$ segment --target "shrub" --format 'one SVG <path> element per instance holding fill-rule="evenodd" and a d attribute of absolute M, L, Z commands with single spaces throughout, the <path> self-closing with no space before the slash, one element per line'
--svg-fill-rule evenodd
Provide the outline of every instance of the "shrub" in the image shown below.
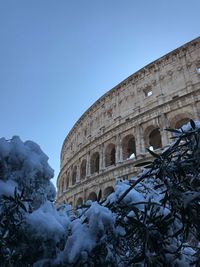
<path fill-rule="evenodd" d="M 104 201 L 89 203 L 72 215 L 69 211 L 69 207 L 64 205 L 56 209 L 52 201 L 54 194 L 49 182 L 52 172 L 47 163 L 47 158 L 42 153 L 38 146 L 28 143 L 14 140 L 8 141 L 0 139 L 0 167 L 0 182 L 3 186 L 0 190 L 0 258 L 1 266 L 24 266 L 59 266 L 64 267 L 81 266 L 85 267 L 100 266 L 117 266 L 121 267 L 136 266 L 160 266 L 173 267 L 200 266 L 200 249 L 199 245 L 200 237 L 200 128 L 198 123 L 191 120 L 189 124 L 179 129 L 166 129 L 173 134 L 173 142 L 159 154 L 148 150 L 154 159 L 150 162 L 143 162 L 144 170 L 136 177 L 128 181 L 118 182 L 113 193 Z M 18 153 L 13 154 L 12 144 L 16 147 L 16 143 L 20 144 L 17 149 Z M 6 148 L 9 143 L 10 149 Z"/>

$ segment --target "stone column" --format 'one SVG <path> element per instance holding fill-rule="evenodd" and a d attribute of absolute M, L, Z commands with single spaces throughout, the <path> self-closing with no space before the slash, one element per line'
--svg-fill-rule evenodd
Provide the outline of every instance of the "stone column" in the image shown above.
<path fill-rule="evenodd" d="M 66 191 L 67 178 L 67 174 L 68 173 L 64 172 L 63 177 L 63 183 L 64 189 L 63 187 L 63 192 Z"/>
<path fill-rule="evenodd" d="M 162 143 L 162 147 L 164 147 L 169 144 L 170 140 L 170 133 L 164 129 L 169 127 L 169 123 L 167 117 L 165 113 L 163 113 L 159 116 L 158 120 L 160 128 L 161 139 Z"/>
<path fill-rule="evenodd" d="M 192 107 L 194 116 L 194 120 L 199 120 L 200 118 L 200 109 L 198 109 L 197 103 L 195 99 L 195 94 L 193 97 L 193 103 Z"/>
<path fill-rule="evenodd" d="M 90 153 L 87 153 L 86 160 L 87 160 L 86 167 L 86 177 L 90 176 L 91 172 L 90 171 Z"/>
<path fill-rule="evenodd" d="M 77 166 L 77 173 L 76 182 L 80 182 L 80 162 Z"/>
<path fill-rule="evenodd" d="M 122 153 L 121 152 L 122 148 L 121 141 L 119 133 L 116 138 L 116 155 L 115 156 L 116 164 L 121 162 L 122 160 L 121 155 Z"/>
<path fill-rule="evenodd" d="M 87 199 L 85 198 L 87 197 L 86 194 L 86 190 L 87 189 L 83 188 L 83 193 L 82 197 L 83 199 L 83 203 L 85 203 Z"/>
<path fill-rule="evenodd" d="M 99 168 L 101 172 L 104 168 L 104 144 L 101 144 L 100 146 L 99 153 L 100 157 L 99 161 L 100 159 L 99 164 Z"/>
<path fill-rule="evenodd" d="M 144 139 L 144 135 L 142 127 L 139 123 L 136 128 L 136 155 L 137 157 L 145 153 L 146 153 L 145 148 Z"/>

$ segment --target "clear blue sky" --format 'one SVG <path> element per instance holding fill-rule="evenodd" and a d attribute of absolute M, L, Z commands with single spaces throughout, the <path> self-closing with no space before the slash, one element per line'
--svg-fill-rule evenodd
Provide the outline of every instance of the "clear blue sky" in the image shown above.
<path fill-rule="evenodd" d="M 60 150 L 65 137 L 76 121 L 89 106 L 103 94 L 124 79 L 145 65 L 174 49 L 200 35 L 200 0 L 194 0 L 95 0 L 0 0 L 0 114 L 1 118 L 0 127 L 0 135 L 10 139 L 14 135 L 19 135 L 24 141 L 29 139 L 38 143 L 50 159 L 50 164 L 55 170 L 55 176 L 58 176 L 59 168 Z"/>

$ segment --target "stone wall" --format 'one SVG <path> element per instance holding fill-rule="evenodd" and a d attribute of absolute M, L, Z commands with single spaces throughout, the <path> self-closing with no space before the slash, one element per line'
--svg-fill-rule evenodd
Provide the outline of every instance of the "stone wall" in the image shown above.
<path fill-rule="evenodd" d="M 163 129 L 169 126 L 174 127 L 180 127 L 191 118 L 195 120 L 200 118 L 200 38 L 197 38 L 146 66 L 135 73 L 123 81 L 100 98 L 86 111 L 76 123 L 65 139 L 62 147 L 61 156 L 61 169 L 57 180 L 58 192 L 57 203 L 67 202 L 75 206 L 80 204 L 88 199 L 95 200 L 101 188 L 104 198 L 113 190 L 116 179 L 122 179 L 129 178 L 138 172 L 134 165 L 148 157 L 144 148 L 149 147 L 154 150 L 159 150 L 170 142 L 170 134 Z"/>

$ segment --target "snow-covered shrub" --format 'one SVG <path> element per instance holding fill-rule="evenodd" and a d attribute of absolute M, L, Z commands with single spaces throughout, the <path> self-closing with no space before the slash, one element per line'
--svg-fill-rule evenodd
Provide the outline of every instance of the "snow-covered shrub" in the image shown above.
<path fill-rule="evenodd" d="M 50 183 L 52 172 L 47 162 L 47 158 L 36 144 L 30 141 L 23 143 L 19 138 L 15 137 L 11 140 L 0 139 L 0 266 L 5 267 L 9 266 L 22 267 L 94 267 L 98 266 L 117 267 L 142 266 L 155 267 L 190 267 L 200 267 L 200 151 L 200 130 L 199 123 L 191 122 L 180 129 L 167 129 L 174 134 L 173 141 L 161 154 L 157 154 L 153 151 L 149 150 L 154 160 L 144 163 L 145 169 L 133 180 L 118 182 L 113 193 L 105 200 L 91 203 L 86 203 L 83 207 L 73 214 L 69 205 L 62 205 L 56 208 L 52 202 L 54 195 L 54 190 Z"/>
<path fill-rule="evenodd" d="M 47 200 L 53 201 L 55 198 L 55 189 L 53 185 L 50 180 L 53 177 L 54 173 L 48 163 L 48 158 L 37 144 L 31 141 L 22 142 L 18 136 L 14 136 L 11 140 L 7 140 L 4 138 L 0 138 L 0 185 L 2 185 L 0 188 L 0 194 L 6 194 L 5 190 L 9 191 L 9 194 L 13 192 L 16 186 L 20 192 L 21 191 L 24 190 L 24 195 L 28 198 L 32 198 L 32 208 L 36 208 L 38 207 Z M 5 184 L 1 184 L 4 182 Z"/>
<path fill-rule="evenodd" d="M 174 137 L 175 141 L 159 155 L 149 149 L 149 153 L 156 159 L 152 162 L 144 163 L 146 170 L 138 176 L 138 180 L 126 190 L 118 197 L 113 198 L 112 195 L 107 199 L 107 205 L 118 214 L 118 223 L 125 229 L 126 235 L 120 239 L 119 246 L 123 247 L 122 257 L 127 266 L 167 266 L 199 266 L 200 262 L 198 244 L 200 240 L 200 130 L 197 123 L 190 121 L 186 128 L 178 129 L 167 129 L 175 134 Z M 142 195 L 143 199 L 136 199 L 139 191 Z M 138 192 L 131 198 L 131 194 L 134 194 L 134 190 Z M 129 252 L 127 256 L 124 254 L 125 250 Z"/>
<path fill-rule="evenodd" d="M 55 258 L 58 250 L 64 245 L 69 226 L 69 221 L 67 216 L 57 211 L 52 201 L 55 199 L 55 189 L 50 180 L 53 176 L 53 171 L 48 164 L 48 157 L 45 155 L 37 144 L 31 141 L 22 142 L 19 137 L 14 136 L 11 140 L 0 139 L 0 266 L 4 267 L 11 266 L 31 266 L 34 262 L 48 258 Z"/>

